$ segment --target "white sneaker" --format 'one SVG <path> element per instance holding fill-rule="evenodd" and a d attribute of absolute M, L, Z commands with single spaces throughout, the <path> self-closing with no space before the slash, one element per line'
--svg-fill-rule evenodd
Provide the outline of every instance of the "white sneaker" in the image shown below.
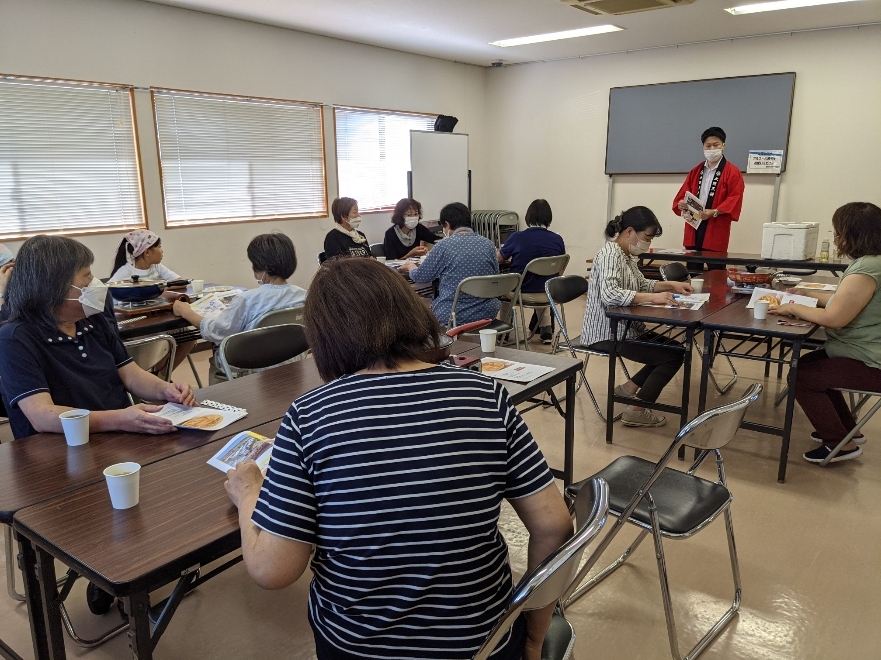
<path fill-rule="evenodd" d="M 631 393 L 625 389 L 623 385 L 619 385 L 615 388 L 614 392 L 616 396 L 634 399 L 636 395 Z"/>
<path fill-rule="evenodd" d="M 665 416 L 658 416 L 648 409 L 644 409 L 641 411 L 634 411 L 629 407 L 623 412 L 621 420 L 623 425 L 633 427 L 659 427 L 665 425 L 666 421 Z"/>

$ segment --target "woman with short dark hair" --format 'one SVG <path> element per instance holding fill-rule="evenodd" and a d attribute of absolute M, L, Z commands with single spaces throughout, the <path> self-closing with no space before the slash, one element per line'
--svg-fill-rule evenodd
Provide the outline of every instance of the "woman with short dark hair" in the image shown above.
<path fill-rule="evenodd" d="M 881 208 L 872 203 L 854 202 L 838 208 L 832 218 L 834 240 L 840 255 L 854 259 L 844 272 L 835 293 L 828 293 L 797 289 L 799 294 L 812 296 L 818 300 L 817 308 L 791 303 L 776 307 L 769 313 L 801 319 L 825 327 L 827 340 L 822 348 L 801 357 L 799 361 L 795 396 L 815 430 L 810 437 L 823 445 L 804 454 L 806 461 L 821 463 L 857 424 L 839 388 L 881 392 Z M 860 435 L 843 447 L 831 462 L 847 460 L 861 456 L 864 437 Z"/>
<path fill-rule="evenodd" d="M 373 260 L 349 259 L 328 261 L 311 283 L 305 311 L 305 327 L 318 369 L 327 384 L 295 400 L 279 429 L 265 480 L 254 462 L 243 463 L 228 473 L 227 491 L 239 510 L 243 556 L 248 573 L 265 589 L 281 589 L 295 582 L 306 570 L 314 544 L 309 610 L 319 660 L 374 657 L 470 660 L 511 600 L 512 580 L 507 548 L 498 528 L 501 502 L 507 498 L 529 531 L 529 570 L 555 550 L 573 532 L 568 513 L 542 455 L 501 383 L 469 370 L 423 362 L 425 351 L 438 345 L 438 323 L 401 276 Z M 553 606 L 521 617 L 493 657 L 499 660 L 538 660 Z"/>
<path fill-rule="evenodd" d="M 72 409 L 88 409 L 90 431 L 124 431 L 150 433 L 167 433 L 175 430 L 170 421 L 150 414 L 159 410 L 160 406 L 130 404 L 126 391 L 144 400 L 196 405 L 188 383 L 168 383 L 143 370 L 132 361 L 111 322 L 104 313 L 108 287 L 92 275 L 93 254 L 85 245 L 66 237 L 40 235 L 27 240 L 19 250 L 7 292 L 10 319 L 0 330 L 0 387 L 14 436 L 20 438 L 40 432 L 62 433 L 59 414 Z"/>
<path fill-rule="evenodd" d="M 629 333 L 625 338 L 623 326 L 619 326 L 618 337 L 612 338 L 610 324 L 605 314 L 605 309 L 646 303 L 663 305 L 674 302 L 673 293 L 689 294 L 693 291 L 689 283 L 647 280 L 637 267 L 636 258 L 650 249 L 652 239 L 661 235 L 662 228 L 655 214 L 648 207 L 638 206 L 624 211 L 607 224 L 605 231 L 606 242 L 593 261 L 590 277 L 580 344 L 585 347 L 606 353 L 611 350 L 613 340 L 619 341 L 617 352 L 621 357 L 646 365 L 626 383 L 615 388 L 615 395 L 634 399 L 622 414 L 622 423 L 627 426 L 656 427 L 665 425 L 665 417 L 654 413 L 642 405 L 656 402 L 662 391 L 680 369 L 684 356 L 683 348 L 671 346 L 668 338 L 647 331 L 643 323 L 635 322 L 630 325 Z M 645 344 L 657 340 L 655 346 Z M 639 342 L 627 341 L 639 337 Z"/>
<path fill-rule="evenodd" d="M 324 253 L 326 259 L 342 256 L 372 257 L 366 235 L 357 230 L 361 223 L 361 218 L 357 200 L 347 197 L 342 197 L 334 200 L 331 207 L 331 213 L 335 223 L 334 228 L 326 235 L 324 243 Z"/>
<path fill-rule="evenodd" d="M 398 260 L 425 255 L 428 250 L 424 244 L 434 244 L 440 239 L 420 222 L 423 216 L 421 204 L 417 200 L 409 198 L 403 198 L 396 204 L 391 220 L 393 226 L 386 231 L 384 239 L 384 255 L 389 260 Z"/>
<path fill-rule="evenodd" d="M 510 262 L 510 272 L 523 273 L 530 262 L 537 258 L 563 255 L 566 251 L 564 242 L 561 236 L 549 230 L 552 219 L 552 209 L 545 199 L 536 199 L 528 207 L 525 218 L 526 230 L 516 232 L 507 238 L 498 253 L 498 259 L 500 263 Z M 544 277 L 529 273 L 525 276 L 521 285 L 522 298 L 525 303 L 538 304 L 548 304 L 548 298 L 544 291 L 544 284 L 552 277 Z M 535 308 L 535 326 L 530 322 L 530 329 L 537 327 L 543 343 L 549 344 L 553 340 L 549 308 Z M 506 320 L 513 303 L 503 302 L 499 317 Z"/>
<path fill-rule="evenodd" d="M 184 318 L 198 328 L 202 337 L 218 346 L 225 337 L 254 328 L 259 320 L 266 312 L 302 305 L 306 297 L 306 290 L 287 282 L 297 268 L 296 249 L 290 238 L 280 231 L 256 236 L 247 246 L 247 254 L 258 286 L 236 296 L 227 308 L 215 318 L 205 318 L 192 309 L 190 304 L 179 300 L 174 303 L 173 310 L 176 315 Z M 211 384 L 226 380 L 225 374 L 212 356 Z"/>
<path fill-rule="evenodd" d="M 441 324 L 448 325 L 451 321 L 452 304 L 458 284 L 467 277 L 498 274 L 499 268 L 494 243 L 471 230 L 471 212 L 463 203 L 452 203 L 443 207 L 440 213 L 440 223 L 443 229 L 445 239 L 438 242 L 428 254 L 422 264 L 408 263 L 400 267 L 401 272 L 408 273 L 413 282 L 425 284 L 439 279 L 439 295 L 431 304 L 436 317 Z M 461 325 L 475 321 L 495 318 L 501 306 L 500 300 L 476 298 L 466 294 L 461 294 L 457 303 L 456 324 Z"/>

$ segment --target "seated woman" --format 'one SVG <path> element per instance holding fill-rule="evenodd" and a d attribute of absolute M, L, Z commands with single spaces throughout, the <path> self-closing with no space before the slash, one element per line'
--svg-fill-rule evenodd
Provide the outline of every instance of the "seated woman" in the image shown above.
<path fill-rule="evenodd" d="M 871 203 L 853 202 L 838 208 L 832 218 L 834 240 L 840 255 L 854 259 L 845 271 L 835 292 L 827 293 L 798 289 L 797 294 L 814 296 L 818 301 L 817 308 L 791 303 L 774 308 L 769 313 L 792 317 L 820 325 L 826 329 L 827 340 L 823 348 L 803 356 L 799 359 L 795 397 L 816 431 L 810 437 L 823 445 L 803 455 L 807 461 L 821 463 L 857 424 L 838 387 L 881 392 L 881 208 Z M 849 460 L 861 456 L 862 435 L 843 447 L 831 462 Z"/>
<path fill-rule="evenodd" d="M 542 198 L 532 201 L 526 212 L 525 221 L 528 228 L 510 235 L 499 250 L 498 259 L 501 264 L 510 261 L 510 272 L 523 273 L 530 262 L 536 258 L 557 256 L 565 254 L 565 245 L 562 237 L 548 229 L 552 221 L 552 211 L 548 202 Z M 548 299 L 544 291 L 545 282 L 552 278 L 539 276 L 530 273 L 525 276 L 521 285 L 523 303 L 540 304 L 548 304 Z M 535 309 L 537 317 L 536 323 L 542 342 L 550 345 L 553 339 L 549 307 Z M 500 318 L 506 319 L 513 303 L 504 302 L 501 309 Z"/>
<path fill-rule="evenodd" d="M 436 244 L 419 267 L 413 262 L 401 265 L 399 272 L 408 273 L 413 282 L 426 284 L 439 278 L 439 295 L 431 304 L 436 317 L 441 324 L 451 324 L 451 312 L 456 290 L 460 282 L 467 277 L 498 274 L 499 267 L 494 244 L 488 239 L 471 231 L 471 213 L 463 203 L 452 203 L 443 207 L 440 214 L 440 223 L 446 238 Z M 459 298 L 456 311 L 456 324 L 461 325 L 484 319 L 494 319 L 498 313 L 501 305 L 498 299 L 482 299 L 463 294 Z"/>
<path fill-rule="evenodd" d="M 637 267 L 635 257 L 649 250 L 653 238 L 661 235 L 662 228 L 654 213 L 646 207 L 638 206 L 625 211 L 608 224 L 605 230 L 607 241 L 595 258 L 591 271 L 584 319 L 580 341 L 581 345 L 603 352 L 609 352 L 612 346 L 610 323 L 604 312 L 608 308 L 647 303 L 660 304 L 674 303 L 673 293 L 688 294 L 693 291 L 689 283 L 647 280 Z M 663 344 L 653 345 L 624 341 L 616 350 L 621 357 L 645 365 L 632 379 L 615 388 L 616 395 L 633 398 L 635 402 L 626 408 L 622 415 L 622 423 L 627 426 L 656 427 L 665 425 L 665 417 L 655 414 L 640 404 L 656 402 L 662 390 L 678 372 L 683 362 L 684 354 L 681 348 Z M 640 336 L 641 341 L 663 340 L 640 323 L 632 323 L 628 337 Z M 619 341 L 624 338 L 624 326 L 619 324 Z"/>
<path fill-rule="evenodd" d="M 428 250 L 421 243 L 434 244 L 438 239 L 437 235 L 420 223 L 422 216 L 422 205 L 414 199 L 404 197 L 396 205 L 391 220 L 393 226 L 386 231 L 384 241 L 384 249 L 385 257 L 389 260 L 398 260 L 425 255 Z"/>
<path fill-rule="evenodd" d="M 265 480 L 251 460 L 229 472 L 226 487 L 239 512 L 244 562 L 251 577 L 265 589 L 281 589 L 295 582 L 306 570 L 314 544 L 309 610 L 319 660 L 373 657 L 470 660 L 510 601 L 513 587 L 507 547 L 497 527 L 502 499 L 509 501 L 529 531 L 529 570 L 535 567 L 573 533 L 569 515 L 542 454 L 500 382 L 472 371 L 422 361 L 426 348 L 438 345 L 439 325 L 401 276 L 373 260 L 330 260 L 313 279 L 305 307 L 305 328 L 319 373 L 327 384 L 295 400 L 281 424 Z M 538 660 L 552 610 L 530 612 L 516 624 L 493 658 L 500 660 Z M 395 314 L 376 314 L 377 309 L 395 309 Z"/>
<path fill-rule="evenodd" d="M 128 431 L 160 434 L 175 431 L 170 421 L 150 414 L 159 410 L 160 406 L 142 404 L 131 406 L 125 391 L 145 400 L 196 405 L 188 383 L 168 383 L 143 370 L 132 361 L 111 322 L 103 313 L 108 287 L 92 275 L 93 254 L 85 245 L 66 237 L 40 235 L 27 240 L 19 250 L 7 292 L 10 321 L 0 328 L 0 387 L 14 436 L 20 438 L 40 432 L 62 433 L 59 414 L 72 409 L 89 409 L 90 431 Z"/>
<path fill-rule="evenodd" d="M 256 236 L 247 246 L 247 254 L 258 286 L 236 296 L 229 305 L 218 317 L 211 319 L 205 318 L 192 309 L 191 304 L 177 300 L 173 306 L 173 313 L 184 318 L 198 328 L 203 338 L 215 343 L 215 349 L 227 336 L 254 328 L 261 316 L 270 311 L 301 305 L 306 301 L 306 290 L 288 283 L 297 266 L 295 248 L 290 238 L 280 231 Z M 214 356 L 212 360 L 212 367 L 208 381 L 213 384 L 228 379 Z"/>
<path fill-rule="evenodd" d="M 361 218 L 356 199 L 345 197 L 334 199 L 331 208 L 331 212 L 336 225 L 325 237 L 324 246 L 325 259 L 343 256 L 372 257 L 366 236 L 361 232 L 357 230 L 361 223 Z"/>

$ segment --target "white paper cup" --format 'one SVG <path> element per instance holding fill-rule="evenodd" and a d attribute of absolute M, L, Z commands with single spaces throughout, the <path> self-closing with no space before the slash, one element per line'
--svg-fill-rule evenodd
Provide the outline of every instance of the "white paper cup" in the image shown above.
<path fill-rule="evenodd" d="M 192 280 L 191 283 L 194 295 L 202 294 L 204 287 L 204 280 Z"/>
<path fill-rule="evenodd" d="M 129 509 L 139 504 L 139 477 L 141 466 L 133 461 L 110 466 L 103 471 L 110 495 L 113 508 L 118 509 Z"/>
<path fill-rule="evenodd" d="M 376 256 L 376 260 L 381 263 L 385 263 L 386 261 L 386 257 L 382 256 L 378 256 L 377 258 Z"/>
<path fill-rule="evenodd" d="M 479 332 L 481 347 L 482 352 L 487 353 L 492 353 L 495 351 L 497 336 L 497 331 L 493 329 L 481 329 Z"/>
<path fill-rule="evenodd" d="M 89 411 L 84 409 L 77 409 L 64 412 L 59 415 L 66 441 L 69 446 L 79 446 L 89 443 Z"/>
<path fill-rule="evenodd" d="M 692 278 L 691 281 L 691 285 L 693 289 L 694 293 L 701 293 L 703 288 L 704 280 L 701 278 Z"/>
<path fill-rule="evenodd" d="M 754 304 L 754 318 L 758 320 L 762 320 L 766 319 L 768 310 L 770 305 L 769 301 L 758 300 Z"/>

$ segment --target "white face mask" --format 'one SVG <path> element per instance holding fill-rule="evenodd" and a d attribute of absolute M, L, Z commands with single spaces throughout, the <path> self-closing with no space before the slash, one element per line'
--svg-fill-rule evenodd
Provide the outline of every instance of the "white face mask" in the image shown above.
<path fill-rule="evenodd" d="M 639 238 L 635 246 L 631 244 L 628 245 L 630 254 L 633 256 L 638 256 L 648 252 L 651 247 L 651 241 L 644 240 Z"/>
<path fill-rule="evenodd" d="M 72 285 L 75 288 L 81 291 L 81 295 L 76 299 L 66 299 L 69 300 L 75 300 L 81 303 L 85 316 L 88 317 L 103 312 L 109 287 L 98 279 L 94 277 L 89 285 L 83 288 Z"/>
<path fill-rule="evenodd" d="M 412 230 L 418 225 L 419 221 L 418 216 L 404 216 L 404 223 L 406 227 Z"/>
<path fill-rule="evenodd" d="M 258 280 L 257 278 L 256 281 L 258 285 L 258 286 L 262 286 L 264 283 L 264 281 L 263 281 L 266 274 L 265 271 Z"/>
<path fill-rule="evenodd" d="M 714 163 L 721 159 L 723 153 L 723 149 L 712 149 L 703 151 L 706 160 L 710 163 Z"/>
<path fill-rule="evenodd" d="M 361 222 L 361 216 L 357 216 L 353 218 L 349 218 L 348 221 L 349 225 L 351 226 L 353 230 L 357 229 L 360 226 Z"/>

